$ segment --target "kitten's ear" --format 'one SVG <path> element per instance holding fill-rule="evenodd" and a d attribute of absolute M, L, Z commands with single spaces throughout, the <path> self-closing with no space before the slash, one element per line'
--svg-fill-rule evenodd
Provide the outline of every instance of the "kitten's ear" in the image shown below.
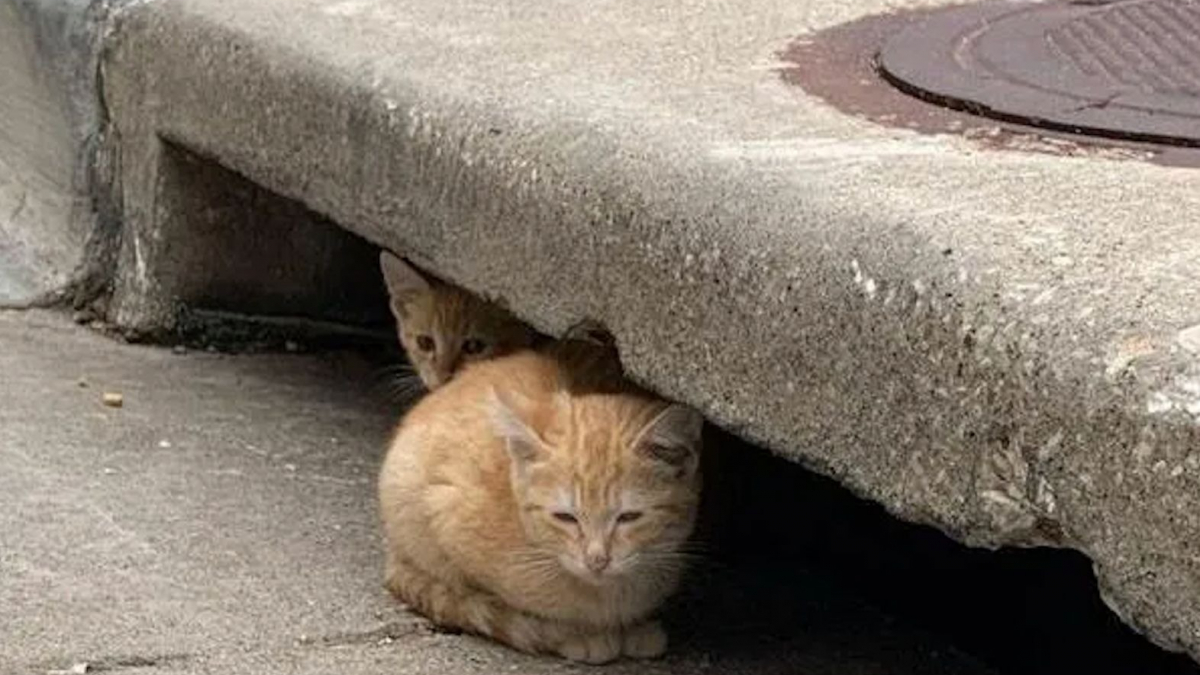
<path fill-rule="evenodd" d="M 642 431 L 637 442 L 637 451 L 646 457 L 662 464 L 680 478 L 693 472 L 698 466 L 703 419 L 699 413 L 690 407 L 679 404 L 671 404 L 657 415 Z"/>
<path fill-rule="evenodd" d="M 380 254 L 380 266 L 388 290 L 392 310 L 399 320 L 404 318 L 407 302 L 414 296 L 430 290 L 431 284 L 416 269 L 397 256 L 388 251 L 384 250 Z"/>
<path fill-rule="evenodd" d="M 598 321 L 586 317 L 572 326 L 564 333 L 563 339 L 587 342 L 598 346 L 611 348 L 616 346 L 616 341 L 612 334 Z"/>
<path fill-rule="evenodd" d="M 507 449 L 516 466 L 520 468 L 536 459 L 541 453 L 543 441 L 534 429 L 530 427 L 520 413 L 522 397 L 512 392 L 502 392 L 493 387 L 489 389 L 487 400 L 488 412 L 497 436 L 504 440 Z"/>

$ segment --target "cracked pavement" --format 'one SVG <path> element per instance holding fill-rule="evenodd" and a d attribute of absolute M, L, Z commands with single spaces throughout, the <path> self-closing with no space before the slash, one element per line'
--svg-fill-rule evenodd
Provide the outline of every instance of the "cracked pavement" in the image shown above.
<path fill-rule="evenodd" d="M 378 366 L 352 353 L 227 355 L 121 344 L 51 312 L 0 312 L 0 608 L 0 674 L 80 671 L 131 673 L 403 673 L 424 674 L 597 672 L 551 659 L 522 656 L 478 638 L 437 632 L 390 600 L 382 588 L 374 489 L 375 470 L 397 411 L 380 394 Z M 622 663 L 604 669 L 608 673 L 983 674 L 986 669 L 937 640 L 910 630 L 801 570 L 788 569 L 774 576 L 764 570 L 712 574 L 668 616 L 676 641 L 669 658 L 652 664 Z M 125 405 L 113 409 L 101 403 L 104 392 L 121 392 Z"/>

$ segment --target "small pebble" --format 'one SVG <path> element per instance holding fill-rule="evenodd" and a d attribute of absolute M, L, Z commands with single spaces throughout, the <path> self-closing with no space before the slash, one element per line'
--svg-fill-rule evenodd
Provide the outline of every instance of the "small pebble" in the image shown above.
<path fill-rule="evenodd" d="M 182 355 L 187 353 L 187 348 L 183 345 L 177 345 L 172 348 L 172 352 L 177 355 Z"/>
<path fill-rule="evenodd" d="M 164 449 L 170 449 L 172 446 L 171 442 L 167 440 L 162 440 L 158 442 L 158 447 Z"/>
<path fill-rule="evenodd" d="M 295 353 L 300 350 L 300 346 L 296 341 L 287 340 L 284 345 L 286 351 L 291 353 Z"/>
<path fill-rule="evenodd" d="M 80 377 L 77 381 L 77 386 L 80 388 L 88 388 L 89 384 L 86 379 Z"/>
<path fill-rule="evenodd" d="M 102 402 L 106 407 L 119 408 L 123 407 L 124 400 L 122 394 L 114 392 L 105 392 L 102 397 Z"/>

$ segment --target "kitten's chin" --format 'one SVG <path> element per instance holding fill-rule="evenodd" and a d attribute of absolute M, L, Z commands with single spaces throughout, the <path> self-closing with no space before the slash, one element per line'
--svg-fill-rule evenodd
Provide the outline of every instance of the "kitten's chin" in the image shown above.
<path fill-rule="evenodd" d="M 586 570 L 581 573 L 576 574 L 577 579 L 590 586 L 601 588 L 618 583 L 620 579 L 620 575 L 607 571 L 608 570 L 598 573 L 588 570 Z"/>
<path fill-rule="evenodd" d="M 619 582 L 625 571 L 622 567 L 609 567 L 599 572 L 595 572 L 570 557 L 564 556 L 560 558 L 560 562 L 566 571 L 579 581 L 590 586 L 601 587 Z"/>

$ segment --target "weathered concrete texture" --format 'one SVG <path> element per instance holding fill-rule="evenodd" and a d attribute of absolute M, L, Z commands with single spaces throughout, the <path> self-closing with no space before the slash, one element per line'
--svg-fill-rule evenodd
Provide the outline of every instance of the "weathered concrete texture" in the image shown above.
<path fill-rule="evenodd" d="M 40 675 L 86 662 L 95 673 L 312 673 L 446 675 L 508 672 L 538 674 L 595 673 L 595 668 L 570 666 L 558 660 L 526 657 L 480 639 L 434 633 L 425 622 L 401 610 L 383 590 L 374 478 L 396 411 L 371 393 L 372 368 L 350 355 L 232 357 L 200 352 L 184 354 L 114 343 L 55 315 L 0 313 L 0 561 L 0 674 Z M 677 643 L 667 661 L 605 668 L 614 675 L 691 673 L 793 675 L 985 675 L 989 671 L 951 648 L 885 618 L 819 578 L 792 571 L 788 583 L 757 590 L 749 583 L 692 585 L 699 593 L 669 617 Z M 123 408 L 102 407 L 102 392 L 122 392 Z M 787 621 L 768 619 L 777 608 Z"/>
<path fill-rule="evenodd" d="M 392 320 L 378 266 L 378 252 L 374 246 L 306 209 L 303 205 L 270 192 L 209 161 L 167 144 L 161 151 L 155 207 L 158 217 L 177 222 L 187 238 L 148 241 L 137 254 L 154 261 L 152 270 L 147 264 L 126 266 L 123 271 L 130 277 L 157 281 L 157 293 L 140 293 L 139 298 L 169 297 L 172 303 L 163 310 L 214 310 L 250 315 L 266 314 L 338 321 L 350 324 L 377 324 L 392 331 Z M 128 301 L 120 308 L 125 314 L 135 310 Z"/>
<path fill-rule="evenodd" d="M 100 170 L 96 149 L 102 118 L 97 81 L 101 41 L 111 10 L 127 0 L 0 0 L 0 125 L 0 306 L 19 306 L 54 301 L 71 285 L 105 273 L 106 247 L 111 246 L 111 218 L 106 219 L 104 205 L 94 201 Z"/>
<path fill-rule="evenodd" d="M 106 64 L 108 100 L 123 162 L 121 201 L 128 224 L 114 316 L 129 326 L 152 327 L 170 320 L 155 250 L 190 236 L 159 186 L 164 138 L 198 152 L 470 287 L 505 299 L 517 312 L 552 333 L 587 315 L 605 322 L 616 335 L 631 372 L 662 392 L 696 404 L 717 422 L 830 474 L 906 519 L 930 523 L 971 544 L 1072 546 L 1090 556 L 1111 606 L 1163 645 L 1200 655 L 1200 348 L 1192 337 L 1200 324 L 1200 172 L 1138 163 L 989 150 L 965 138 L 920 136 L 847 117 L 781 80 L 775 55 L 803 33 L 894 5 L 883 1 L 751 0 L 735 3 L 614 0 L 597 3 L 461 0 L 166 0 L 125 13 Z"/>

